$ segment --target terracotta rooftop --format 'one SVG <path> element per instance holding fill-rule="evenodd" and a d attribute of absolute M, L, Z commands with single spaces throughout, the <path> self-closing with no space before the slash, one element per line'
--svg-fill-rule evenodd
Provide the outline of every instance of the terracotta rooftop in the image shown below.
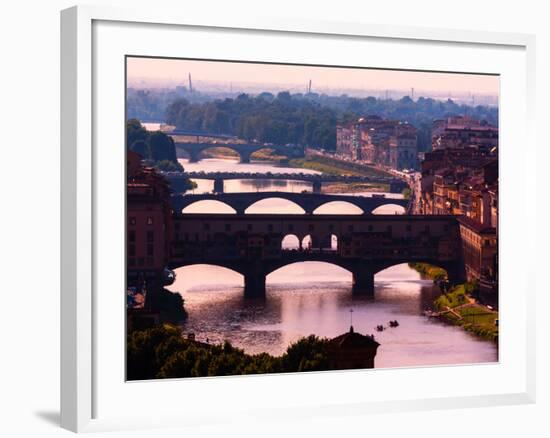
<path fill-rule="evenodd" d="M 472 219 L 465 216 L 459 216 L 458 221 L 469 228 L 480 234 L 492 234 L 496 233 L 495 227 L 488 225 L 480 223 Z"/>
<path fill-rule="evenodd" d="M 370 335 L 363 335 L 359 333 L 354 332 L 353 326 L 350 326 L 350 331 L 336 337 L 330 340 L 329 343 L 334 346 L 345 347 L 345 346 L 356 347 L 364 346 L 365 347 L 379 346 L 380 344 L 374 340 L 374 336 Z"/>

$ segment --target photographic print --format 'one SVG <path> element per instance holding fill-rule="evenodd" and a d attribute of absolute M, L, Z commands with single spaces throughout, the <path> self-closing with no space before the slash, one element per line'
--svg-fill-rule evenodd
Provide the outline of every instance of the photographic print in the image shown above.
<path fill-rule="evenodd" d="M 126 178 L 126 378 L 135 380 L 362 369 L 498 363 L 498 205 L 499 75 L 285 64 L 128 56 L 126 60 L 126 151 L 127 157 Z"/>

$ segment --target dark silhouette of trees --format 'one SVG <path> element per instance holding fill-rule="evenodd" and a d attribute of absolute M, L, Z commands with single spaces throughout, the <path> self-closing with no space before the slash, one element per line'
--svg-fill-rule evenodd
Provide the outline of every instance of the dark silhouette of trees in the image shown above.
<path fill-rule="evenodd" d="M 225 341 L 222 345 L 208 344 L 183 338 L 180 328 L 168 325 L 162 325 L 129 333 L 127 340 L 127 376 L 129 380 L 139 380 L 157 378 L 173 378 L 230 375 L 328 370 L 327 347 L 327 340 L 311 335 L 292 344 L 282 356 L 275 357 L 265 353 L 251 355 Z"/>
<path fill-rule="evenodd" d="M 127 134 L 127 148 L 137 153 L 150 165 L 157 167 L 158 169 L 167 171 L 174 170 L 183 171 L 182 167 L 177 160 L 175 146 L 173 139 L 161 131 L 150 132 L 145 129 L 137 119 L 131 119 L 126 122 Z"/>

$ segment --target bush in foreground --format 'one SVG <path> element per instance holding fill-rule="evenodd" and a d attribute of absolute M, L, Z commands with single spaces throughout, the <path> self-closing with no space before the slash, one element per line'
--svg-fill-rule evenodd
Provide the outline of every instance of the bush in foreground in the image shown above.
<path fill-rule="evenodd" d="M 265 353 L 251 355 L 233 346 L 227 341 L 220 345 L 211 345 L 183 338 L 181 330 L 171 325 L 163 325 L 152 328 L 133 332 L 128 335 L 127 344 L 127 380 L 142 380 L 158 378 L 170 378 L 215 376 L 328 370 L 327 340 L 311 335 L 290 345 L 284 354 L 278 358 Z"/>

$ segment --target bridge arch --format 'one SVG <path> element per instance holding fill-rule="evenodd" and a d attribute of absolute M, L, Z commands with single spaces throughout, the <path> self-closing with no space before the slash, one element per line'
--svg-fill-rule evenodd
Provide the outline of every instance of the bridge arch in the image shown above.
<path fill-rule="evenodd" d="M 312 266 L 312 264 L 320 264 L 335 267 L 342 271 L 344 271 L 350 275 L 350 281 L 353 274 L 351 269 L 346 265 L 330 261 L 322 261 L 312 260 L 310 261 L 306 260 L 284 263 L 284 264 L 272 266 L 271 269 L 266 272 L 266 275 L 269 276 L 275 274 L 284 269 L 301 264 L 307 266 L 307 265 Z M 330 274 L 327 278 L 327 281 L 333 281 L 333 278 Z M 309 268 L 307 271 L 309 272 Z"/>
<path fill-rule="evenodd" d="M 281 248 L 283 251 L 286 250 L 302 250 L 301 239 L 295 234 L 289 233 L 291 234 L 286 234 L 281 240 Z"/>
<path fill-rule="evenodd" d="M 319 239 L 316 235 L 308 234 L 304 236 L 303 236 L 301 241 L 303 250 L 306 251 L 319 250 L 320 248 L 320 244 Z"/>
<path fill-rule="evenodd" d="M 396 260 L 382 264 L 377 264 L 373 269 L 374 274 L 379 274 L 387 269 L 404 264 L 419 264 L 428 265 L 439 270 L 443 270 L 445 277 L 440 279 L 447 280 L 454 284 L 460 283 L 466 281 L 466 278 L 464 268 L 462 264 L 455 261 L 453 262 L 445 262 L 429 259 L 420 259 L 413 261 L 409 258 L 408 259 Z M 432 275 L 438 272 L 432 272 Z"/>
<path fill-rule="evenodd" d="M 233 147 L 221 143 L 219 144 L 210 144 L 203 148 L 198 153 L 199 158 L 204 158 L 204 152 L 205 152 L 212 149 L 223 149 L 230 152 L 230 157 L 232 158 L 241 159 L 241 155 L 239 151 Z"/>
<path fill-rule="evenodd" d="M 237 212 L 236 208 L 232 206 L 228 203 L 222 201 L 210 199 L 206 199 L 202 200 L 197 200 L 183 207 L 180 214 L 193 213 L 221 213 L 236 214 Z"/>
<path fill-rule="evenodd" d="M 194 163 L 199 161 L 204 157 L 203 152 L 215 148 L 223 148 L 231 151 L 234 158 L 238 158 L 241 162 L 243 159 L 241 153 L 237 148 L 232 145 L 227 145 L 223 143 L 207 143 L 203 144 L 185 143 L 177 143 L 176 145 L 177 149 L 184 152 L 188 157 L 190 163 Z"/>
<path fill-rule="evenodd" d="M 341 201 L 335 200 L 323 203 L 313 210 L 313 214 L 339 214 L 360 215 L 366 212 L 359 206 L 357 204 L 347 200 Z"/>
<path fill-rule="evenodd" d="M 305 214 L 306 212 L 303 206 L 296 202 L 286 197 L 282 194 L 281 196 L 277 195 L 266 197 L 262 199 L 256 200 L 247 206 L 244 213 L 270 213 L 279 214 L 283 213 L 290 214 Z M 284 206 L 279 205 L 275 206 L 269 205 L 273 200 L 284 201 Z M 258 212 L 250 210 L 254 210 L 258 209 L 262 210 Z M 296 209 L 302 210 L 297 212 Z"/>
<path fill-rule="evenodd" d="M 381 214 L 405 214 L 406 210 L 404 206 L 388 200 L 388 202 L 380 205 L 370 211 L 370 214 L 378 215 Z"/>
<path fill-rule="evenodd" d="M 272 146 L 259 146 L 259 147 L 255 149 L 251 152 L 249 153 L 249 157 L 250 159 L 255 158 L 254 156 L 259 152 L 261 151 L 278 153 L 278 151 L 276 147 Z"/>
<path fill-rule="evenodd" d="M 196 270 L 206 267 L 214 267 L 218 271 L 216 275 L 208 275 L 208 281 L 211 284 L 233 284 L 241 286 L 244 284 L 244 274 L 240 270 L 233 266 L 225 265 L 218 263 L 198 262 L 196 263 L 180 264 L 170 267 L 176 271 L 176 288 L 177 284 L 178 274 L 185 276 L 187 284 L 191 287 L 195 285 L 204 285 L 205 283 L 203 275 L 186 275 L 185 271 Z M 194 278 L 197 282 L 193 281 Z"/>

